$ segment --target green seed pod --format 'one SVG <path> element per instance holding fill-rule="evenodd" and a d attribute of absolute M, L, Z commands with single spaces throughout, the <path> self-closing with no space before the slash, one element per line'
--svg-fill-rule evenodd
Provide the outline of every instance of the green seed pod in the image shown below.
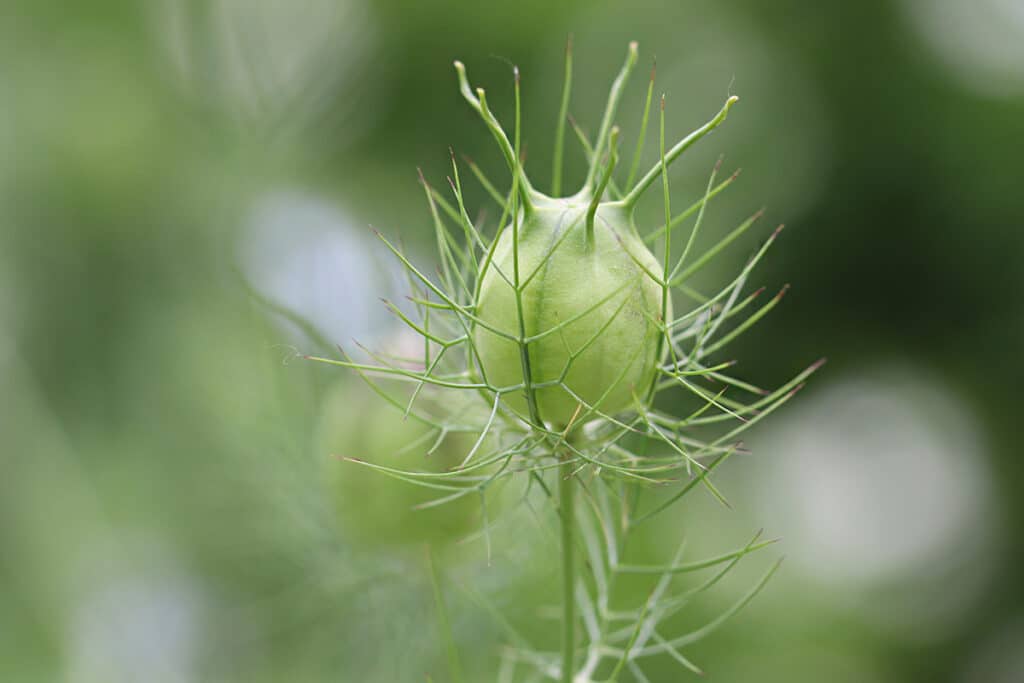
<path fill-rule="evenodd" d="M 428 456 L 424 455 L 437 439 L 430 428 L 410 418 L 406 420 L 363 386 L 346 382 L 338 385 L 325 402 L 317 432 L 318 452 L 335 455 L 325 463 L 325 483 L 329 499 L 342 533 L 361 544 L 396 547 L 425 542 L 442 543 L 455 541 L 480 527 L 480 503 L 472 496 L 438 508 L 414 509 L 436 497 L 435 493 L 383 475 L 357 462 L 339 462 L 339 457 L 394 467 L 407 467 L 414 463 L 424 471 L 441 472 L 458 465 L 475 438 L 466 434 L 451 434 Z"/>
<path fill-rule="evenodd" d="M 645 398 L 655 375 L 660 335 L 655 321 L 662 316 L 662 288 L 649 273 L 662 278 L 662 267 L 637 233 L 630 210 L 613 203 L 599 203 L 590 223 L 587 219 L 591 198 L 583 194 L 564 199 L 537 197 L 520 225 L 509 225 L 498 238 L 492 262 L 485 267 L 476 304 L 476 315 L 488 326 L 515 338 L 521 332 L 509 325 L 521 319 L 525 336 L 534 340 L 525 345 L 526 359 L 520 344 L 478 324 L 474 337 L 483 373 L 493 386 L 508 387 L 524 383 L 524 362 L 528 364 L 531 384 L 542 387 L 534 390 L 538 415 L 545 422 L 562 427 L 569 423 L 580 404 L 605 414 L 616 414 L 634 405 L 634 397 Z M 525 391 L 509 392 L 505 403 L 524 416 L 529 413 Z M 522 286 L 518 297 L 514 284 L 517 279 Z M 514 251 L 518 241 L 518 260 Z"/>

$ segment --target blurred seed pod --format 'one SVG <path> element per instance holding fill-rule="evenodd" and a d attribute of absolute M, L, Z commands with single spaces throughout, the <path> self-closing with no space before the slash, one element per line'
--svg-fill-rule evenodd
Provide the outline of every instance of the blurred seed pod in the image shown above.
<path fill-rule="evenodd" d="M 341 533 L 353 541 L 372 546 L 400 546 L 426 543 L 445 544 L 467 537 L 480 530 L 484 522 L 482 499 L 479 495 L 471 494 L 434 506 L 430 503 L 446 496 L 450 491 L 424 488 L 383 474 L 364 463 L 397 469 L 440 473 L 458 467 L 477 442 L 480 433 L 456 432 L 440 437 L 438 430 L 411 417 L 403 419 L 397 410 L 360 382 L 339 382 L 324 399 L 316 440 L 324 462 L 324 480 Z M 477 412 L 478 406 L 470 395 L 439 407 L 453 423 L 479 424 L 480 418 L 470 419 L 469 413 Z M 487 513 L 495 513 L 492 509 L 495 496 L 487 495 Z M 480 449 L 490 448 L 489 438 L 484 438 Z"/>

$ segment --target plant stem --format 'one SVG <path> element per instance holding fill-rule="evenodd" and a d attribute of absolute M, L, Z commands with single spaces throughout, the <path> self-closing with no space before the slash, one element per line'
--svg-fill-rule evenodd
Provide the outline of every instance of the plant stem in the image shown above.
<path fill-rule="evenodd" d="M 575 626 L 575 599 L 574 595 L 575 577 L 575 543 L 574 539 L 575 523 L 574 497 L 575 487 L 571 458 L 567 452 L 562 454 L 562 464 L 559 469 L 559 499 L 561 530 L 561 541 L 563 580 L 563 615 L 561 648 L 562 652 L 561 679 L 562 683 L 572 683 L 574 674 Z"/>
<path fill-rule="evenodd" d="M 449 674 L 453 683 L 462 683 L 463 679 L 461 665 L 450 622 L 442 590 L 440 574 L 431 548 L 428 544 L 426 551 L 428 568 L 429 567 L 437 612 L 438 624 L 444 645 L 448 662 Z"/>

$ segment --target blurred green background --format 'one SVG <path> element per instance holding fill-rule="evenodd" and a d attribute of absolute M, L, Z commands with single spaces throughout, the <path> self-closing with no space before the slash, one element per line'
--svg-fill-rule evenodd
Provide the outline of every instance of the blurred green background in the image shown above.
<path fill-rule="evenodd" d="M 415 167 L 443 188 L 450 144 L 500 178 L 500 159 L 485 130 L 457 94 L 451 60 L 459 57 L 506 121 L 511 110 L 511 62 L 523 72 L 525 140 L 531 176 L 547 188 L 566 36 L 573 33 L 577 68 L 571 113 L 592 133 L 628 40 L 640 41 L 642 67 L 657 58 L 657 91 L 668 94 L 668 136 L 678 138 L 710 116 L 730 92 L 742 98 L 725 126 L 680 160 L 671 177 L 679 207 L 694 200 L 717 156 L 744 175 L 709 212 L 706 235 L 717 236 L 760 207 L 788 227 L 754 284 L 795 285 L 779 309 L 732 350 L 743 378 L 776 385 L 823 354 L 831 361 L 802 394 L 749 439 L 755 454 L 731 460 L 720 482 L 735 511 L 695 496 L 663 522 L 651 548 L 673 544 L 684 529 L 707 555 L 731 549 L 762 525 L 790 559 L 747 611 L 690 653 L 714 681 L 995 682 L 1024 681 L 1024 470 L 1019 439 L 1024 350 L 1024 5 L 1013 0 L 689 1 L 484 3 L 377 0 L 154 0 L 150 2 L 7 0 L 0 9 L 0 681 L 445 681 L 423 541 L 435 543 L 452 584 L 472 584 L 515 618 L 526 619 L 550 601 L 556 558 L 514 515 L 488 566 L 475 506 L 409 516 L 418 494 L 374 477 L 347 480 L 332 452 L 384 459 L 417 435 L 344 373 L 295 359 L 327 342 L 388 342 L 397 329 L 377 299 L 403 287 L 367 225 L 401 236 L 418 261 L 431 266 L 431 229 Z M 456 592 L 448 597 L 472 680 L 493 681 L 502 634 L 482 609 Z M 687 615 L 687 624 L 705 623 L 742 593 L 755 574 L 732 577 Z M 639 67 L 618 118 L 628 135 L 637 129 L 647 79 Z M 767 224 L 721 263 L 723 278 L 773 226 Z M 684 678 L 669 662 L 650 669 L 655 682 Z M 583 158 L 569 139 L 568 175 L 580 180 Z M 641 209 L 645 226 L 657 224 L 658 197 Z M 297 327 L 288 310 L 313 322 L 317 333 Z M 464 175 L 473 207 L 485 197 Z"/>

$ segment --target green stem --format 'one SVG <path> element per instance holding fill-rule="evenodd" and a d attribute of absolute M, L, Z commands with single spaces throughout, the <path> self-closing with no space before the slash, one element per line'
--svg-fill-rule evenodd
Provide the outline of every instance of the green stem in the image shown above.
<path fill-rule="evenodd" d="M 563 580 L 563 615 L 561 648 L 562 654 L 561 677 L 562 683 L 572 683 L 575 670 L 574 658 L 575 646 L 575 599 L 574 595 L 575 577 L 575 505 L 574 501 L 575 487 L 571 457 L 567 452 L 561 456 L 562 464 L 559 469 L 559 499 L 561 530 L 561 541 Z"/>
<path fill-rule="evenodd" d="M 463 679 L 461 665 L 446 606 L 441 586 L 441 580 L 432 549 L 428 544 L 426 552 L 428 567 L 429 567 L 437 612 L 439 629 L 443 639 L 448 662 L 449 674 L 453 683 L 462 683 Z"/>

